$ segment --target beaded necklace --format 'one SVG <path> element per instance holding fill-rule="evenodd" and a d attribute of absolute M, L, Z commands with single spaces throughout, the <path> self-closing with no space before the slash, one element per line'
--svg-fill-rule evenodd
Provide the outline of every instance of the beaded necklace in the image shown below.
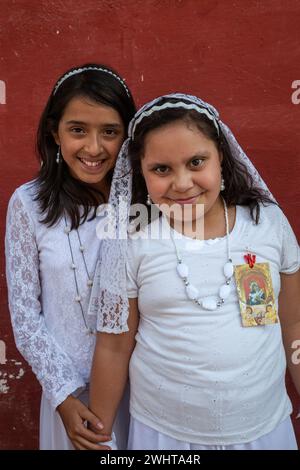
<path fill-rule="evenodd" d="M 176 268 L 179 276 L 182 280 L 184 284 L 187 297 L 205 310 L 215 310 L 221 307 L 230 294 L 231 290 L 231 286 L 230 285 L 234 270 L 230 252 L 230 239 L 228 217 L 228 209 L 225 201 L 222 197 L 224 208 L 225 223 L 226 229 L 227 251 L 227 260 L 223 268 L 223 272 L 225 277 L 225 283 L 221 285 L 218 292 L 218 296 L 210 296 L 200 299 L 199 295 L 199 291 L 189 280 L 189 267 L 184 262 L 181 254 L 175 242 L 172 230 L 170 232 L 172 241 L 174 245 L 178 263 Z"/>
<path fill-rule="evenodd" d="M 71 242 L 70 235 L 71 229 L 69 225 L 67 224 L 67 220 L 65 214 L 64 215 L 65 226 L 64 231 L 68 238 L 68 243 L 70 252 L 71 260 L 70 268 L 72 269 L 74 276 L 74 281 L 75 285 L 76 293 L 74 300 L 79 305 L 83 321 L 88 334 L 92 335 L 97 333 L 96 331 L 88 326 L 84 313 L 82 302 L 82 297 L 80 294 L 79 285 L 77 277 L 77 267 L 75 263 L 73 248 Z M 83 263 L 87 277 L 87 285 L 90 289 L 93 285 L 93 281 L 92 277 L 89 272 L 86 261 L 84 253 L 85 252 L 85 248 L 82 243 L 78 229 L 75 229 L 78 239 L 79 249 L 81 253 L 82 257 Z"/>

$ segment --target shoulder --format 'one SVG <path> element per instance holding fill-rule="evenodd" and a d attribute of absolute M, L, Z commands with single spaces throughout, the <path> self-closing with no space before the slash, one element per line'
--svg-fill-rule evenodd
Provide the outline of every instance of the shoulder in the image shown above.
<path fill-rule="evenodd" d="M 295 234 L 287 218 L 281 208 L 277 204 L 268 204 L 260 204 L 260 215 L 258 225 L 251 218 L 249 207 L 242 206 L 238 206 L 239 210 L 239 220 L 241 229 L 247 238 L 252 238 L 266 244 L 273 244 L 281 247 L 294 246 L 298 247 L 298 245 Z"/>
<path fill-rule="evenodd" d="M 276 204 L 270 204 L 266 205 L 260 204 L 260 224 L 264 224 L 271 228 L 273 233 L 278 233 L 278 236 L 289 224 L 289 223 L 282 209 Z"/>
<path fill-rule="evenodd" d="M 271 204 L 259 204 L 259 220 L 257 224 L 252 218 L 249 206 L 237 206 L 237 210 L 236 223 L 233 232 L 238 238 L 241 238 L 251 244 L 254 243 L 259 244 L 262 246 L 268 245 L 277 246 L 279 250 L 282 245 L 284 221 L 284 214 L 278 205 L 270 203 Z M 256 214 L 254 209 L 254 219 Z"/>
<path fill-rule="evenodd" d="M 281 224 L 284 216 L 283 212 L 277 204 L 267 203 L 269 204 L 263 203 L 259 203 L 259 220 L 258 227 L 262 225 L 271 223 L 276 225 L 277 224 Z M 242 217 L 243 221 L 256 225 L 251 217 L 250 208 L 247 206 L 237 206 L 239 213 L 240 217 Z M 254 214 L 255 216 L 255 211 Z"/>
<path fill-rule="evenodd" d="M 283 213 L 281 209 L 276 203 L 272 204 L 273 203 L 265 204 L 260 203 L 260 212 L 262 217 L 269 219 L 271 218 L 271 219 L 275 217 L 276 219 L 280 218 L 281 219 L 283 215 Z"/>
<path fill-rule="evenodd" d="M 29 200 L 34 201 L 36 192 L 37 190 L 37 185 L 36 180 L 32 180 L 30 181 L 25 183 L 16 188 L 11 197 L 10 200 L 14 200 L 18 199 L 22 201 L 23 202 L 25 202 Z"/>
<path fill-rule="evenodd" d="M 128 231 L 128 252 L 131 257 L 137 258 L 141 258 L 144 254 L 149 252 L 149 249 L 153 247 L 153 240 L 159 239 L 159 235 L 161 232 L 161 218 L 157 218 L 152 222 L 140 229 L 142 230 L 136 231 L 134 228 L 134 224 L 130 224 L 130 227 Z"/>
<path fill-rule="evenodd" d="M 36 180 L 32 180 L 17 187 L 10 198 L 8 205 L 8 212 L 27 212 L 31 216 L 38 211 L 38 204 L 35 200 L 35 198 L 37 187 Z"/>

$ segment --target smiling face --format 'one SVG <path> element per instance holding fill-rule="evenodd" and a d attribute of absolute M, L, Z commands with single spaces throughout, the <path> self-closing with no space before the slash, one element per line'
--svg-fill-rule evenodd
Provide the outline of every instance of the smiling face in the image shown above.
<path fill-rule="evenodd" d="M 188 124 L 184 121 L 178 120 L 164 126 L 150 131 L 145 137 L 144 152 L 141 162 L 142 171 L 150 197 L 155 204 L 159 205 L 166 204 L 170 206 L 176 203 L 182 206 L 187 205 L 194 206 L 198 204 L 204 204 L 204 216 L 213 215 L 223 209 L 220 197 L 221 173 L 221 165 L 222 157 L 213 141 L 207 137 L 192 123 Z M 196 217 L 196 211 L 192 211 L 192 218 Z"/>
<path fill-rule="evenodd" d="M 53 133 L 56 143 L 61 146 L 61 153 L 62 157 L 69 168 L 71 175 L 75 178 L 91 185 L 100 190 L 107 191 L 107 185 L 105 177 L 109 171 L 113 168 L 125 135 L 124 125 L 118 112 L 113 108 L 100 103 L 95 102 L 83 97 L 74 97 L 68 104 L 60 120 L 57 133 Z"/>

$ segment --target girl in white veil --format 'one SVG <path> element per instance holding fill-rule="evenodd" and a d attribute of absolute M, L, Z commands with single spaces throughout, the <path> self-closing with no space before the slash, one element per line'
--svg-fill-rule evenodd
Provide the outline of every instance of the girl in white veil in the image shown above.
<path fill-rule="evenodd" d="M 126 381 L 130 356 L 131 414 L 130 449 L 296 449 L 296 443 L 289 415 L 292 409 L 285 387 L 286 358 L 296 386 L 300 391 L 300 374 L 292 358 L 294 344 L 300 334 L 299 248 L 291 227 L 260 176 L 214 108 L 196 97 L 182 94 L 173 94 L 161 97 L 147 104 L 136 114 L 129 127 L 129 138 L 124 144 L 117 161 L 110 198 L 111 209 L 114 213 L 113 224 L 127 223 L 131 202 L 148 203 L 149 225 L 125 238 L 124 231 L 112 240 L 107 239 L 97 267 L 98 281 L 94 285 L 90 310 L 98 315 L 98 339 L 95 352 L 91 388 L 91 408 L 102 418 L 107 434 L 111 431 L 114 415 Z M 176 219 L 167 211 L 173 203 L 191 210 L 186 232 L 184 223 L 176 226 Z M 250 306 L 247 300 L 251 281 L 264 291 L 261 304 Z M 151 220 L 152 206 L 161 208 L 162 216 Z M 190 231 L 204 221 L 203 235 Z M 133 176 L 133 202 L 130 196 Z M 199 215 L 196 209 L 201 206 L 204 211 Z M 124 210 L 117 211 L 120 201 Z"/>

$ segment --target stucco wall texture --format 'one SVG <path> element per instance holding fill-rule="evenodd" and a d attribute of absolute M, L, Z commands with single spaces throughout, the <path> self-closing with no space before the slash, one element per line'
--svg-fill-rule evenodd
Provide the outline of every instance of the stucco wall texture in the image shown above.
<path fill-rule="evenodd" d="M 299 66 L 300 58 L 299 32 L 300 16 L 300 2 L 295 0 L 87 0 L 80 2 L 73 0 L 0 0 L 0 244 L 0 449 L 36 449 L 38 445 L 38 421 L 40 389 L 28 366 L 16 350 L 8 314 L 3 243 L 7 202 L 14 188 L 32 178 L 38 168 L 35 152 L 35 131 L 40 114 L 56 79 L 66 68 L 89 61 L 103 62 L 116 68 L 124 77 L 134 93 L 138 105 L 162 93 L 180 91 L 196 94 L 215 105 L 261 173 L 287 215 L 298 237 L 300 236 L 300 161 L 299 157 L 300 139 L 299 127 L 300 109 L 296 80 L 300 78 Z M 288 378 L 288 387 L 296 408 L 300 403 Z M 300 420 L 295 424 L 300 441 Z"/>

